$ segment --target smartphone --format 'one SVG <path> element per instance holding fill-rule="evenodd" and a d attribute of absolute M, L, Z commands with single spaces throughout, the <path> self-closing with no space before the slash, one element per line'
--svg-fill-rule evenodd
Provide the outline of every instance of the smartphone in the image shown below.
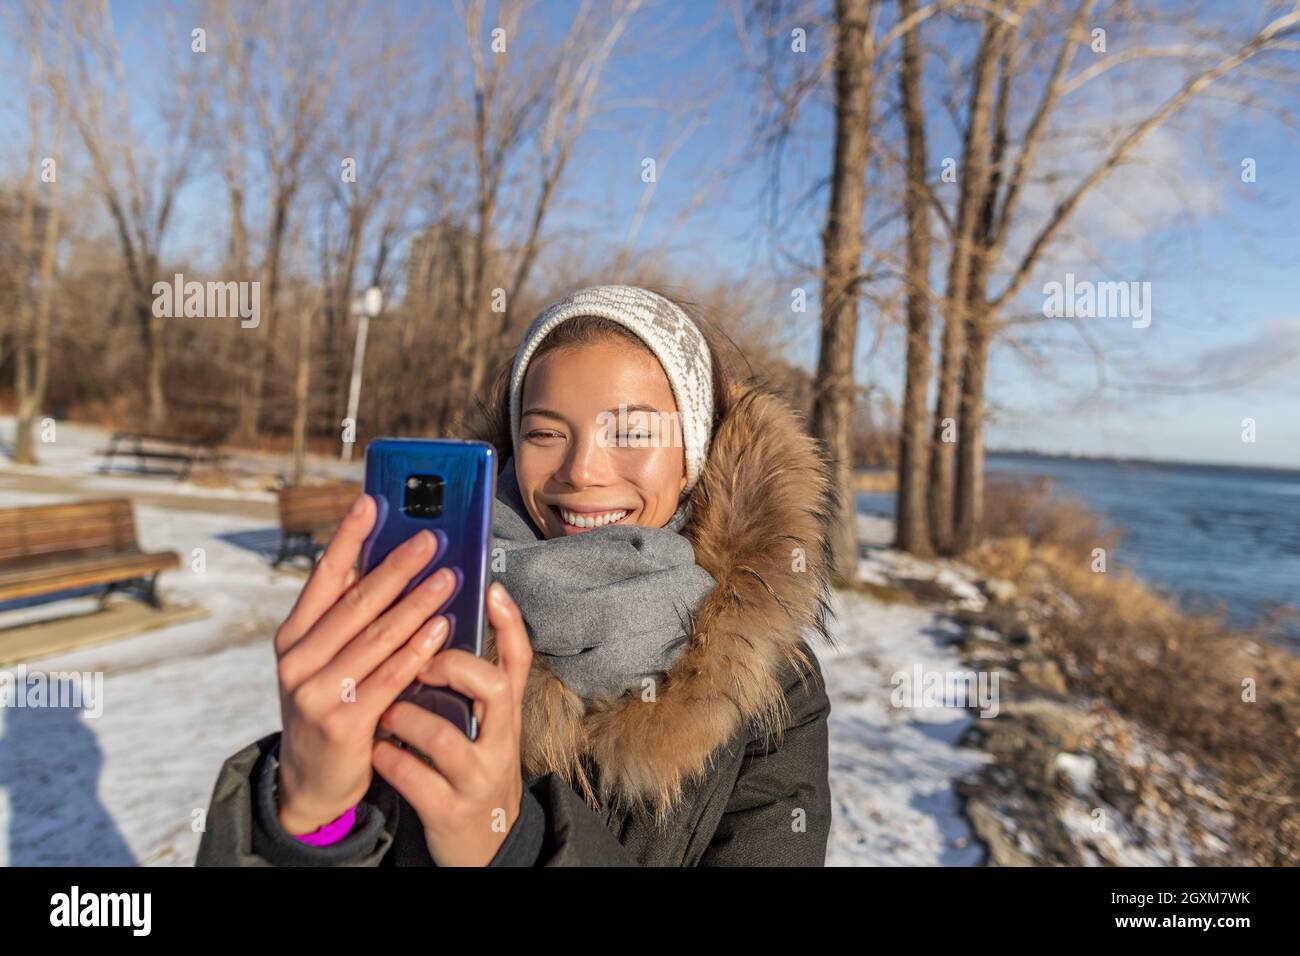
<path fill-rule="evenodd" d="M 396 548 L 423 529 L 433 533 L 437 542 L 435 555 L 424 569 L 411 580 L 397 601 L 441 567 L 452 567 L 458 578 L 454 594 L 441 612 L 449 619 L 450 634 L 442 649 L 459 648 L 482 657 L 487 624 L 485 602 L 489 568 L 490 539 L 496 476 L 496 451 L 488 443 L 471 441 L 382 438 L 369 442 L 366 453 L 365 492 L 377 500 L 376 524 L 362 547 L 362 571 L 367 574 Z M 432 687 L 415 681 L 399 696 L 446 718 L 461 729 L 471 741 L 477 739 L 479 729 L 470 699 L 450 688 Z"/>

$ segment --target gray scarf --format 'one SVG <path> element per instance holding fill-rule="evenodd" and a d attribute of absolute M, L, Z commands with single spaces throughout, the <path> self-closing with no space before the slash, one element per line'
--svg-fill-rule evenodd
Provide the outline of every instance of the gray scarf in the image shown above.
<path fill-rule="evenodd" d="M 680 532 L 690 513 L 686 502 L 663 529 L 613 524 L 563 538 L 545 539 L 531 519 L 518 487 L 512 458 L 503 465 L 498 481 L 492 528 L 492 576 L 503 584 L 519 606 L 527 624 L 534 652 L 568 688 L 585 700 L 618 695 L 629 688 L 641 691 L 645 678 L 659 679 L 684 651 L 690 632 L 690 617 L 717 583 L 694 559 L 693 545 Z"/>

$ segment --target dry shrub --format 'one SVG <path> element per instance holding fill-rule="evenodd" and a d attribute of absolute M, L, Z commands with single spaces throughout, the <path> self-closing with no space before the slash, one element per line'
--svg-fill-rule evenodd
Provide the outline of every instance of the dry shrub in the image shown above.
<path fill-rule="evenodd" d="M 1221 777 L 1233 811 L 1235 841 L 1260 865 L 1300 864 L 1300 659 L 1256 633 L 1233 630 L 1218 616 L 1189 614 L 1125 570 L 1110 566 L 1105 574 L 1092 571 L 1093 548 L 1112 546 L 1115 535 L 1077 501 L 1056 501 L 1042 484 L 1002 482 L 988 490 L 989 539 L 969 560 L 982 571 L 1048 593 L 1058 587 L 1074 602 L 1049 600 L 1043 628 L 1048 652 L 1059 656 L 1074 689 L 1104 698 L 1125 714 L 1162 733 L 1170 744 L 1202 762 Z M 1254 682 L 1255 701 L 1244 701 L 1246 681 Z"/>
<path fill-rule="evenodd" d="M 1088 509 L 1080 499 L 1055 490 L 1050 479 L 1038 477 L 1029 479 L 995 478 L 989 480 L 986 488 L 984 525 L 992 535 L 1004 534 L 1010 528 L 1036 545 L 1053 545 L 1068 551 L 1076 549 L 1089 556 L 1094 548 L 1105 548 L 1109 552 L 1119 544 L 1122 536 L 1119 529 L 1107 528 L 1100 517 Z"/>

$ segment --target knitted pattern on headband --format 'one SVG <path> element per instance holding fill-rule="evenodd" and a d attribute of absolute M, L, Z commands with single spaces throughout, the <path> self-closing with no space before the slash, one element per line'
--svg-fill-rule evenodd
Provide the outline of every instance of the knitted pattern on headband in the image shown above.
<path fill-rule="evenodd" d="M 524 335 L 513 365 L 510 386 L 511 430 L 516 456 L 518 452 L 523 382 L 528 365 L 543 339 L 563 321 L 582 316 L 601 317 L 621 324 L 642 339 L 658 359 L 667 376 L 676 400 L 687 473 L 686 492 L 695 486 L 706 460 L 713 422 L 713 387 L 710 351 L 700 330 L 676 304 L 650 291 L 633 286 L 613 285 L 584 288 L 547 308 L 534 320 Z"/>

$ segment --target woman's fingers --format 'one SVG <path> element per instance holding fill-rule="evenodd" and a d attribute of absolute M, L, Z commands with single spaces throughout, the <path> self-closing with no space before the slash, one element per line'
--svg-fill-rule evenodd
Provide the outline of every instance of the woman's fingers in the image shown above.
<path fill-rule="evenodd" d="M 384 711 L 379 723 L 380 727 L 418 749 L 432 759 L 439 773 L 458 791 L 464 791 L 472 782 L 479 767 L 480 761 L 473 744 L 455 724 L 409 701 L 399 701 Z"/>
<path fill-rule="evenodd" d="M 515 738 L 518 706 L 511 679 L 504 669 L 463 650 L 451 648 L 433 657 L 419 673 L 418 679 L 429 686 L 444 686 L 460 692 L 482 706 L 479 742 L 490 749 Z"/>
<path fill-rule="evenodd" d="M 521 612 L 505 587 L 498 582 L 493 582 L 488 591 L 488 608 L 489 622 L 494 629 L 500 665 L 508 675 L 518 700 L 522 700 L 532 661 L 532 649 Z"/>
<path fill-rule="evenodd" d="M 290 690 L 317 673 L 336 657 L 342 648 L 386 611 L 413 577 L 437 557 L 437 538 L 425 529 L 399 546 L 376 568 L 343 594 L 310 631 L 309 637 L 298 641 L 280 658 L 281 685 Z"/>
<path fill-rule="evenodd" d="M 457 577 L 451 568 L 443 568 L 416 587 L 349 642 L 317 675 L 332 684 L 349 677 L 359 685 L 450 600 L 457 586 Z"/>
<path fill-rule="evenodd" d="M 384 661 L 358 686 L 355 704 L 369 724 L 376 725 L 381 715 L 416 678 L 418 673 L 446 642 L 450 632 L 447 619 L 441 615 L 423 626 L 403 646 Z"/>
<path fill-rule="evenodd" d="M 277 656 L 283 656 L 337 601 L 355 579 L 355 566 L 364 540 L 373 528 L 375 517 L 375 507 L 369 495 L 363 494 L 356 499 L 313 570 L 294 607 L 277 632 L 274 643 Z"/>
<path fill-rule="evenodd" d="M 375 743 L 372 753 L 372 766 L 413 808 L 422 821 L 435 818 L 439 805 L 445 806 L 455 795 L 453 788 L 445 777 L 422 760 L 387 740 L 382 740 Z"/>
<path fill-rule="evenodd" d="M 518 738 L 522 724 L 521 707 L 532 659 L 532 650 L 522 615 L 505 588 L 498 581 L 489 586 L 487 602 L 489 621 L 493 628 L 499 664 L 493 664 L 468 652 L 456 649 L 435 655 L 420 671 L 417 679 L 432 686 L 448 686 L 473 700 L 474 712 L 480 723 L 479 741 L 491 748 L 507 745 Z"/>

